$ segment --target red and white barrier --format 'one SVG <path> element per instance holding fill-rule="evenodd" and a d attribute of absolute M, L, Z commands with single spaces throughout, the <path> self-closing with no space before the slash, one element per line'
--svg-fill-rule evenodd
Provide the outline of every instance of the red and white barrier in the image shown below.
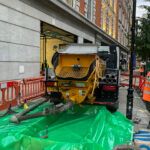
<path fill-rule="evenodd" d="M 24 79 L 23 82 L 21 82 L 19 86 L 20 88 L 20 92 L 19 103 L 24 103 L 25 99 L 27 101 L 29 101 L 33 99 L 37 98 L 45 94 L 45 85 L 43 81 L 44 81 L 45 77 L 41 77 L 37 78 L 32 78 Z"/>
<path fill-rule="evenodd" d="M 37 78 L 30 78 L 19 81 L 18 81 L 0 82 L 0 111 L 3 110 L 8 109 L 10 105 L 13 107 L 18 105 L 19 104 L 23 104 L 25 100 L 28 101 L 30 101 L 41 96 L 45 95 L 45 82 L 44 84 L 45 77 L 39 77 Z"/>
<path fill-rule="evenodd" d="M 135 88 L 139 88 L 142 93 L 143 91 L 143 90 L 145 83 L 145 77 L 138 75 L 133 75 L 133 87 Z M 129 86 L 129 74 L 127 73 L 121 73 L 120 85 L 123 86 Z"/>
<path fill-rule="evenodd" d="M 20 81 L 18 81 L 0 82 L 0 111 L 3 110 L 8 109 L 10 105 L 13 107 L 18 105 L 19 104 L 23 104 L 25 100 L 28 101 L 30 101 L 37 98 L 42 96 L 45 95 L 45 82 L 44 84 L 45 77 L 41 76 L 43 77 L 31 78 L 24 79 Z M 138 75 L 133 75 L 133 87 L 135 88 L 139 88 L 141 92 L 143 92 L 145 81 L 145 77 Z M 121 77 L 120 85 L 125 86 L 129 86 L 129 74 L 123 73 L 122 72 Z"/>
<path fill-rule="evenodd" d="M 10 81 L 8 82 L 0 82 L 0 111 L 3 110 L 7 109 L 11 105 L 12 107 L 17 105 L 17 99 L 19 96 L 19 86 L 18 82 L 14 81 Z"/>

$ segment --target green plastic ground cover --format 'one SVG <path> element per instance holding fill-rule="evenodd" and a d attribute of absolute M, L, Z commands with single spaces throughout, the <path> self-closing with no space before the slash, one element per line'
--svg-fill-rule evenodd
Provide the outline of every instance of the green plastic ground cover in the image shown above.
<path fill-rule="evenodd" d="M 118 112 L 112 114 L 104 107 L 97 106 L 91 105 L 90 106 L 86 105 L 82 107 L 75 105 L 73 108 L 65 112 L 56 115 L 52 115 L 47 117 L 33 119 L 24 121 L 19 124 L 10 123 L 9 120 L 11 115 L 6 117 L 0 118 L 0 150 L 112 150 L 114 146 L 125 143 L 132 140 L 133 124 L 128 120 L 124 116 L 124 115 Z M 39 136 L 46 136 L 46 126 L 48 126 L 48 139 L 43 139 Z M 44 104 L 34 111 L 32 112 L 36 112 L 40 110 L 43 110 Z M 16 111 L 22 111 L 21 109 Z"/>

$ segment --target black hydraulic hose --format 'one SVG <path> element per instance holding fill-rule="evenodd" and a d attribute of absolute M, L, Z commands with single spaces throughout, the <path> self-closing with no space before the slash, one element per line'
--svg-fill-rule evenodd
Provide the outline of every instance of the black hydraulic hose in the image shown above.
<path fill-rule="evenodd" d="M 106 78 L 109 78 L 109 75 L 106 75 Z"/>

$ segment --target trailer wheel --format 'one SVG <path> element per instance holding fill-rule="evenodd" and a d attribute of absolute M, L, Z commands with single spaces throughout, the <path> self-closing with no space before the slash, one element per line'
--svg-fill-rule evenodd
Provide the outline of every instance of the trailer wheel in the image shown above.
<path fill-rule="evenodd" d="M 111 112 L 112 112 L 112 113 L 117 111 L 119 107 L 119 104 L 114 104 L 106 106 L 107 109 Z"/>

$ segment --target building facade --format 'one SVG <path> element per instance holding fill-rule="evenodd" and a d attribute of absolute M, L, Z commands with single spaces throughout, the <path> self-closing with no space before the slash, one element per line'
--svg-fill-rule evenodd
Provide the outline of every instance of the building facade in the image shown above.
<path fill-rule="evenodd" d="M 90 43 L 106 45 L 117 44 L 120 48 L 121 54 L 127 57 L 128 54 L 127 43 L 128 42 L 126 36 L 129 31 L 129 27 L 132 9 L 132 0 L 43 0 L 1 0 L 0 3 L 0 69 L 0 81 L 16 80 L 25 78 L 36 77 L 40 76 L 40 69 L 41 63 L 46 60 L 44 59 L 46 55 L 44 50 L 45 45 L 42 41 L 42 30 L 47 31 L 49 36 L 48 45 L 47 51 L 52 55 L 54 53 L 55 47 L 61 47 L 65 43 Z M 52 60 L 49 59 L 46 61 L 50 62 Z M 44 24 L 44 30 L 43 27 L 43 22 Z M 41 54 L 41 49 L 43 50 Z"/>
<path fill-rule="evenodd" d="M 133 8 L 133 1 L 131 0 L 61 0 L 63 1 L 67 4 L 74 8 L 75 10 L 83 15 L 88 19 L 95 24 L 106 33 L 115 39 L 120 43 L 126 47 L 130 44 L 129 43 L 128 36 L 130 31 L 131 25 L 132 14 Z"/>

